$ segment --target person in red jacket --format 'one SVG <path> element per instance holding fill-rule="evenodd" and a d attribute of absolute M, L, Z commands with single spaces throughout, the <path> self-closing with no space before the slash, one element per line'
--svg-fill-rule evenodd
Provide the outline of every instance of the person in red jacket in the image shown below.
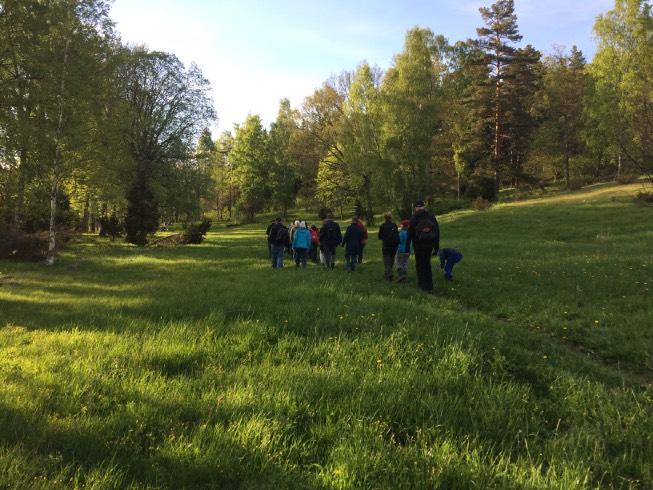
<path fill-rule="evenodd" d="M 318 263 L 318 258 L 319 236 L 319 229 L 315 225 L 311 225 L 310 229 L 311 241 L 311 246 L 309 250 L 309 256 L 310 260 L 314 263 Z"/>
<path fill-rule="evenodd" d="M 359 265 L 363 263 L 363 252 L 368 240 L 368 231 L 363 222 L 358 216 L 356 219 L 357 220 L 356 224 L 362 233 L 362 240 L 360 249 L 357 261 Z"/>

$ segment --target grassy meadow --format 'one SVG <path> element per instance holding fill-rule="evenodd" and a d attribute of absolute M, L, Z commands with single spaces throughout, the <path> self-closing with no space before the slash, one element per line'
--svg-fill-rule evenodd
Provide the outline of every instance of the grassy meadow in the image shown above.
<path fill-rule="evenodd" d="M 461 211 L 440 217 L 443 247 L 460 248 L 465 258 L 454 270 L 455 282 L 445 283 L 435 262 L 435 295 L 418 292 L 412 260 L 407 284 L 385 284 L 378 241 L 372 232 L 364 266 L 352 274 L 345 274 L 341 249 L 335 272 L 319 268 L 272 270 L 268 262 L 263 223 L 233 228 L 214 227 L 201 246 L 145 250 L 88 236 L 75 240 L 53 265 L 0 262 L 0 488 L 247 488 L 360 488 L 653 489 L 653 209 L 632 202 L 639 185 L 598 187 L 556 197 L 499 205 L 486 212 Z"/>

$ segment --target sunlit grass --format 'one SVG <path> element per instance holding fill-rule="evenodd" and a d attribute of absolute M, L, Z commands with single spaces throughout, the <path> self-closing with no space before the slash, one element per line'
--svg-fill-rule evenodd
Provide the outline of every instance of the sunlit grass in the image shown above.
<path fill-rule="evenodd" d="M 413 284 L 391 285 L 384 283 L 379 246 L 372 233 L 365 266 L 353 275 L 319 268 L 272 270 L 268 262 L 263 224 L 213 229 L 202 246 L 143 250 L 86 236 L 72 244 L 54 267 L 13 263 L 0 263 L 0 488 L 600 488 L 650 488 L 653 484 L 653 357 L 653 255 L 652 210 L 631 203 L 638 186 L 606 187 L 526 204 L 501 205 L 483 213 L 464 211 L 442 217 L 443 245 L 460 248 L 465 255 L 451 284 L 445 284 L 436 268 L 436 295 L 421 294 Z"/>

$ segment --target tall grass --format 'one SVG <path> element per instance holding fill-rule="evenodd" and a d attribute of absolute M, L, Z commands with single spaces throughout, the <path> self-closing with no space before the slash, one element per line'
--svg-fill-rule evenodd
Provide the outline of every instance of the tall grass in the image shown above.
<path fill-rule="evenodd" d="M 352 275 L 313 267 L 275 271 L 268 266 L 263 225 L 214 230 L 202 246 L 144 251 L 87 237 L 75 243 L 52 269 L 33 264 L 0 263 L 0 488 L 653 488 L 653 417 L 652 218 L 649 209 L 632 205 L 632 187 L 613 187 L 601 192 L 497 207 L 485 213 L 461 212 L 442 217 L 443 245 L 460 248 L 465 256 L 451 285 L 436 277 L 436 295 L 421 294 L 413 284 L 384 284 L 379 245 L 372 238 L 364 267 Z"/>

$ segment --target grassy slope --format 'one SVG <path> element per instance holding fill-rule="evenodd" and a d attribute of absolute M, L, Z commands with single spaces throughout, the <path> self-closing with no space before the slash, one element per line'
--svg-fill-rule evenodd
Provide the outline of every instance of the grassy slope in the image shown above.
<path fill-rule="evenodd" d="M 212 487 L 273 488 L 653 488 L 653 425 L 652 210 L 631 204 L 635 186 L 615 187 L 498 207 L 487 213 L 463 212 L 442 217 L 443 245 L 459 247 L 465 255 L 452 286 L 438 278 L 435 297 L 419 293 L 412 284 L 384 284 L 376 239 L 368 248 L 369 263 L 354 275 L 317 269 L 272 271 L 267 262 L 261 226 L 216 230 L 202 246 L 145 251 L 88 238 L 72 246 L 54 267 L 0 263 L 0 488 Z"/>

